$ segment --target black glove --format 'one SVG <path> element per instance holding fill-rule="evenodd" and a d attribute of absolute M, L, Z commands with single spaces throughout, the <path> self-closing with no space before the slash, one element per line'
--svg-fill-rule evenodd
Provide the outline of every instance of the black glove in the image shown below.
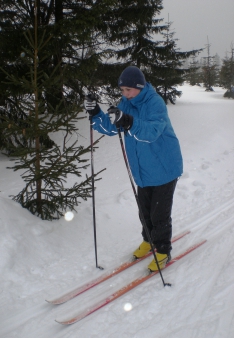
<path fill-rule="evenodd" d="M 85 98 L 84 104 L 85 108 L 91 117 L 96 115 L 100 112 L 100 108 L 98 104 L 97 105 L 97 100 L 94 94 L 88 94 Z"/>
<path fill-rule="evenodd" d="M 123 113 L 123 112 L 116 107 L 112 106 L 108 109 L 108 113 L 112 124 L 115 124 L 117 128 L 122 127 L 126 130 L 129 130 L 132 126 L 133 122 L 133 118 L 131 115 Z"/>

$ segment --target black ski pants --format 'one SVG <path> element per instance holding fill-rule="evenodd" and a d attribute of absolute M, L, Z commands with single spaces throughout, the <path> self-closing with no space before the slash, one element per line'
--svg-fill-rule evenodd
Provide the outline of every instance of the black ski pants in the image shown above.
<path fill-rule="evenodd" d="M 168 183 L 160 186 L 150 186 L 142 188 L 138 186 L 138 197 L 141 208 L 145 221 L 147 227 L 153 243 L 158 252 L 164 254 L 169 254 L 171 250 L 172 224 L 171 214 L 173 201 L 173 197 L 176 185 L 178 178 Z M 143 226 L 142 233 L 143 239 L 149 243 L 149 240 Z"/>

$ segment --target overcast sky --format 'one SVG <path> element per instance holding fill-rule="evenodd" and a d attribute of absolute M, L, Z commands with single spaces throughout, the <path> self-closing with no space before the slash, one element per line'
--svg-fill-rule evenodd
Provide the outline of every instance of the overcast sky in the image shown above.
<path fill-rule="evenodd" d="M 163 5 L 164 9 L 161 12 L 159 17 L 164 18 L 164 22 L 168 22 L 168 14 L 169 16 L 169 21 L 173 22 L 171 28 L 175 33 L 174 38 L 178 39 L 177 46 L 182 51 L 188 51 L 194 49 L 204 48 L 207 43 L 207 37 L 208 35 L 210 46 L 210 55 L 212 56 L 217 53 L 222 59 L 226 56 L 226 51 L 230 52 L 232 42 L 234 47 L 234 0 L 163 0 Z M 200 54 L 200 56 L 207 56 L 207 51 Z"/>

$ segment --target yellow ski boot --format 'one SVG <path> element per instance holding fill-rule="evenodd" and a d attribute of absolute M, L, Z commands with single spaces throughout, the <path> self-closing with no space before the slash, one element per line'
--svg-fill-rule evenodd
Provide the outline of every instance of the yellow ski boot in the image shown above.
<path fill-rule="evenodd" d="M 157 252 L 156 253 L 156 257 L 158 261 L 159 268 L 161 269 L 165 268 L 166 264 L 171 260 L 171 256 L 166 254 L 161 254 Z M 151 272 L 158 271 L 158 267 L 156 262 L 154 258 L 148 266 L 148 268 Z"/>
<path fill-rule="evenodd" d="M 151 249 L 150 243 L 149 243 L 145 241 L 143 241 L 140 245 L 138 249 L 133 252 L 133 256 L 137 259 L 138 259 L 146 255 Z"/>

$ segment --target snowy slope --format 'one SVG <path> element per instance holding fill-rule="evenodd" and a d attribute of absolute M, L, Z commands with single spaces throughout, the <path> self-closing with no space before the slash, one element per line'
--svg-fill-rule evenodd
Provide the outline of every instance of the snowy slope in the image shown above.
<path fill-rule="evenodd" d="M 207 243 L 180 261 L 163 271 L 164 281 L 172 283 L 172 287 L 164 287 L 158 275 L 129 293 L 78 323 L 68 327 L 57 324 L 54 319 L 77 313 L 85 307 L 118 289 L 132 279 L 142 274 L 149 261 L 140 263 L 99 286 L 63 305 L 53 306 L 45 302 L 45 298 L 51 298 L 101 275 L 103 272 L 95 268 L 95 263 L 91 200 L 82 203 L 77 209 L 74 219 L 68 223 L 65 219 L 51 222 L 39 220 L 8 197 L 20 191 L 23 183 L 18 173 L 5 168 L 12 163 L 4 156 L 0 154 L 0 203 L 1 207 L 0 224 L 0 280 L 1 314 L 0 337 L 35 338 L 77 338 L 120 338 L 229 338 L 234 337 L 234 258 L 234 135 L 233 131 L 234 119 L 234 101 L 222 98 L 224 90 L 216 87 L 215 92 L 207 93 L 204 88 L 185 85 L 181 88 L 184 93 L 174 106 L 168 105 L 170 118 L 181 144 L 184 160 L 184 174 L 178 183 L 175 195 L 173 211 L 173 235 L 189 229 L 192 233 L 173 245 L 172 255 L 175 256 L 191 245 L 202 239 L 207 239 Z M 118 137 L 104 137 L 100 142 L 94 156 L 95 171 L 106 168 L 102 175 L 102 179 L 96 183 L 96 202 L 98 263 L 105 268 L 106 273 L 129 258 L 131 253 L 141 242 L 141 228 L 138 218 L 136 204 L 123 159 Z M 84 119 L 80 132 L 88 144 L 89 138 L 89 121 Z M 125 303 L 131 303 L 133 310 L 126 312 L 124 308 Z"/>

